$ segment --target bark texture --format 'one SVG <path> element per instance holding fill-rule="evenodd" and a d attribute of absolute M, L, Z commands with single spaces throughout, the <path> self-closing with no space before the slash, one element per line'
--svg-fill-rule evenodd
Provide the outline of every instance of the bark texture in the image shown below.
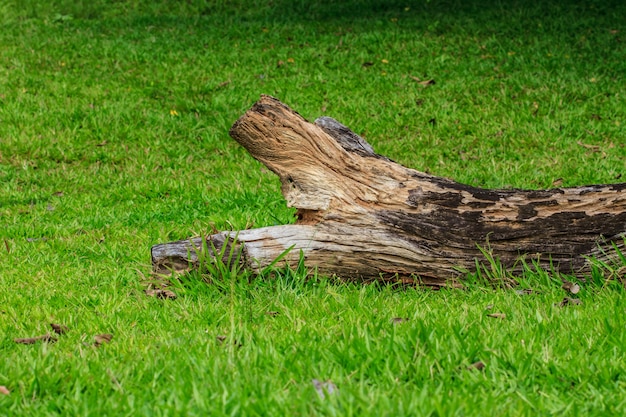
<path fill-rule="evenodd" d="M 281 261 L 295 266 L 303 255 L 307 266 L 317 268 L 319 272 L 347 279 L 370 280 L 393 280 L 439 286 L 458 280 L 464 272 L 476 270 L 476 260 L 485 261 L 481 248 L 486 248 L 508 268 L 520 268 L 520 257 L 544 267 L 581 275 L 589 270 L 588 256 L 606 259 L 615 255 L 613 244 L 623 248 L 626 229 L 626 184 L 609 184 L 545 190 L 490 190 L 473 187 L 404 167 L 376 153 L 366 141 L 332 118 L 322 116 L 312 124 L 275 98 L 263 96 L 231 128 L 230 135 L 254 157 L 279 176 L 288 206 L 297 208 L 296 224 L 232 232 L 222 232 L 211 236 L 157 245 L 152 248 L 152 260 L 155 271 L 183 270 L 196 265 L 203 245 L 212 257 L 225 244 L 234 244 L 242 254 L 241 261 L 246 267 L 258 272 L 287 250 L 288 254 Z"/>

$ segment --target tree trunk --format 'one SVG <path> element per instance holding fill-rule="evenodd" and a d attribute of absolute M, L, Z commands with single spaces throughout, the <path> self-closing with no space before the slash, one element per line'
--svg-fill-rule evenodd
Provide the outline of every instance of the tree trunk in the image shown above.
<path fill-rule="evenodd" d="M 233 125 L 229 134 L 254 157 L 279 176 L 288 206 L 298 208 L 296 224 L 232 232 L 222 232 L 211 236 L 157 245 L 152 248 L 152 262 L 156 272 L 178 271 L 197 266 L 202 247 L 210 248 L 208 255 L 215 256 L 226 242 L 240 250 L 243 265 L 257 273 L 287 251 L 279 264 L 297 265 L 302 255 L 305 265 L 322 273 L 348 279 L 411 282 L 437 286 L 458 281 L 466 272 L 476 271 L 476 261 L 485 261 L 485 250 L 510 270 L 519 270 L 521 257 L 541 267 L 571 274 L 583 274 L 589 271 L 589 255 L 606 260 L 617 254 L 612 245 L 623 247 L 626 228 L 626 183 L 543 190 L 489 190 L 477 188 L 403 167 L 383 156 L 377 155 L 366 141 L 333 119 L 324 116 L 312 124 L 278 100 L 268 96 L 263 97 Z"/>

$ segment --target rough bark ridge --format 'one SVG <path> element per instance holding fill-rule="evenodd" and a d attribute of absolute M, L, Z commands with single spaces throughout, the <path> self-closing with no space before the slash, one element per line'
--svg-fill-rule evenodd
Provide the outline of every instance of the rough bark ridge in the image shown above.
<path fill-rule="evenodd" d="M 488 248 L 507 268 L 518 268 L 521 256 L 548 269 L 554 268 L 562 272 L 580 274 L 589 270 L 588 256 L 611 257 L 612 244 L 623 248 L 626 229 L 626 183 L 543 190 L 488 190 L 473 187 L 406 168 L 376 153 L 366 141 L 332 118 L 322 117 L 312 124 L 275 98 L 264 96 L 231 127 L 230 135 L 254 157 L 279 176 L 288 206 L 298 208 L 296 224 L 232 232 L 222 232 L 211 236 L 157 245 L 152 248 L 152 258 L 155 271 L 183 270 L 198 264 L 198 252 L 203 247 L 220 249 L 224 244 L 234 244 L 241 252 L 243 265 L 257 272 L 291 248 L 281 262 L 296 265 L 302 253 L 307 266 L 317 268 L 319 272 L 348 279 L 417 282 L 428 285 L 444 285 L 475 269 L 475 260 L 486 260 L 479 247 Z"/>

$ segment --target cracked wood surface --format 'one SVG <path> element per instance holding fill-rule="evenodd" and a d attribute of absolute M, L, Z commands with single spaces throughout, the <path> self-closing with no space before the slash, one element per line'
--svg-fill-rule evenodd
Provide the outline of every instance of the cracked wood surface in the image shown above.
<path fill-rule="evenodd" d="M 281 262 L 296 266 L 302 253 L 307 266 L 325 274 L 366 281 L 375 279 L 438 285 L 454 282 L 466 271 L 476 270 L 476 260 L 485 261 L 481 248 L 487 248 L 508 268 L 520 268 L 519 258 L 531 260 L 543 267 L 581 275 L 589 270 L 587 256 L 608 257 L 612 243 L 623 248 L 626 229 L 626 184 L 609 184 L 545 190 L 490 190 L 473 187 L 404 167 L 376 153 L 366 141 L 332 118 L 322 117 L 311 123 L 279 101 L 269 96 L 263 97 L 231 127 L 230 135 L 254 157 L 279 176 L 288 206 L 297 208 L 297 224 L 231 232 L 222 232 L 205 238 L 217 248 L 234 239 L 246 267 L 258 272 L 284 252 L 290 250 Z M 197 266 L 197 250 L 202 247 L 202 237 L 189 240 L 156 245 L 151 251 L 155 271 L 180 270 Z"/>

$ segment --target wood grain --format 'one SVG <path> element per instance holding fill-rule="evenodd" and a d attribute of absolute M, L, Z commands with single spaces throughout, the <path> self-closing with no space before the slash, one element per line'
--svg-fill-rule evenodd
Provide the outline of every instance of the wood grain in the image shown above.
<path fill-rule="evenodd" d="M 473 187 L 404 167 L 376 153 L 365 140 L 332 118 L 324 117 L 311 123 L 276 99 L 263 95 L 231 128 L 230 135 L 254 157 L 279 176 L 288 206 L 297 208 L 296 224 L 232 232 L 223 232 L 207 237 L 157 245 L 151 250 L 155 271 L 181 270 L 197 266 L 197 253 L 203 246 L 221 248 L 224 243 L 233 244 L 241 251 L 243 266 L 258 272 L 289 249 L 281 262 L 296 266 L 302 255 L 308 268 L 347 279 L 413 282 L 438 286 L 457 282 L 467 272 L 476 269 L 476 261 L 486 261 L 481 248 L 486 248 L 508 268 L 519 269 L 521 257 L 544 268 L 575 274 L 583 274 L 589 272 L 588 255 L 610 260 L 615 254 L 613 244 L 623 248 L 626 229 L 626 184 L 608 184 L 545 190 L 490 190 Z"/>

